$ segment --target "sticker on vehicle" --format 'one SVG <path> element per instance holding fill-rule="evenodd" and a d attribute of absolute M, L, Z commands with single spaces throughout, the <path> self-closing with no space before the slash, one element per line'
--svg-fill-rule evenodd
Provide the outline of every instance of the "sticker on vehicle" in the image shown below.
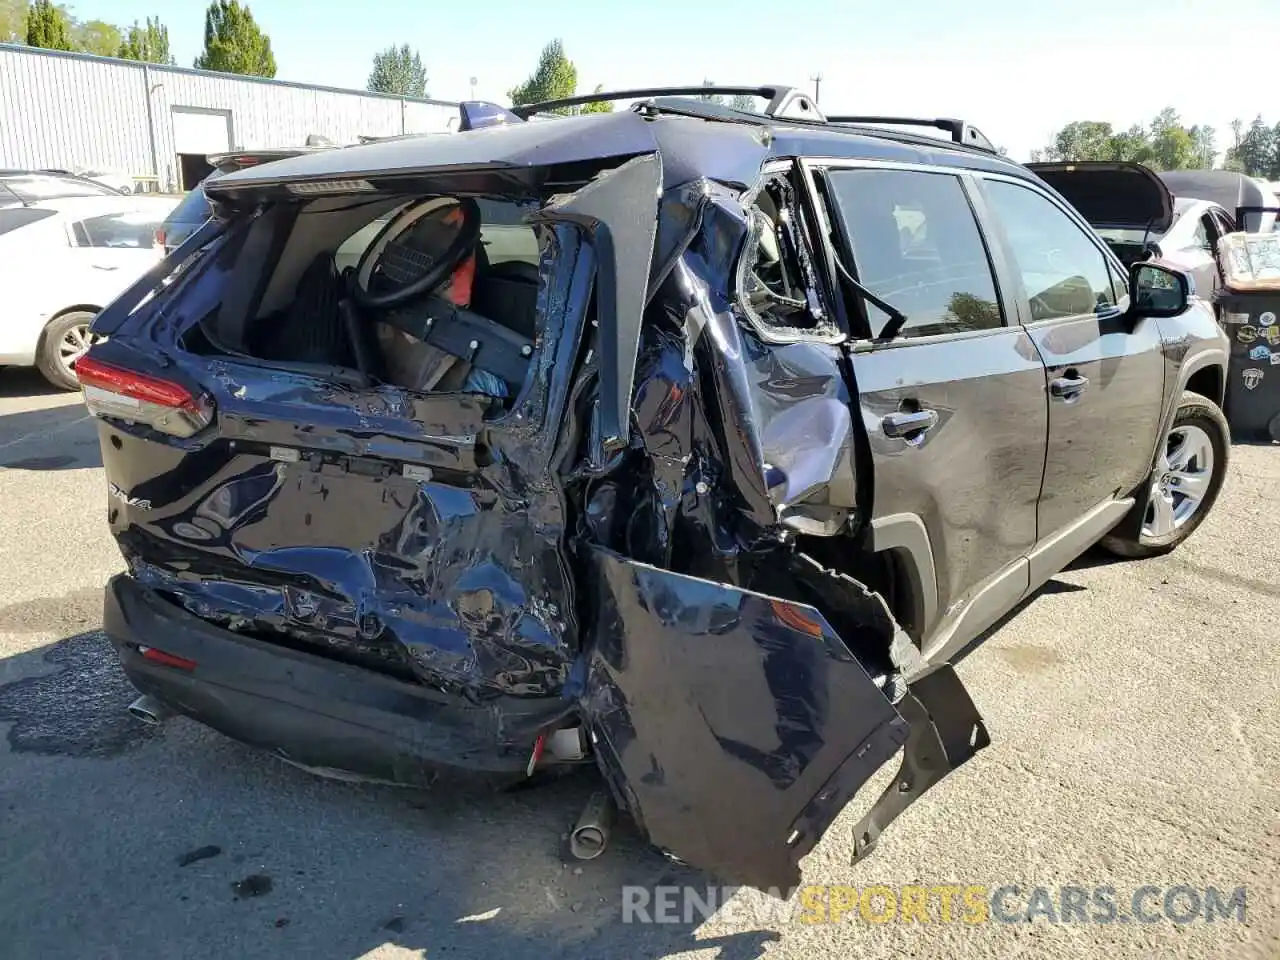
<path fill-rule="evenodd" d="M 1258 339 L 1259 331 L 1256 326 L 1246 324 L 1241 327 L 1237 334 L 1238 342 L 1245 343 L 1250 343 Z"/>
<path fill-rule="evenodd" d="M 1270 356 L 1270 361 L 1271 365 L 1280 365 L 1280 351 L 1272 352 Z"/>
<path fill-rule="evenodd" d="M 1250 368 L 1243 371 L 1242 377 L 1245 388 L 1251 391 L 1255 389 L 1263 379 L 1264 371 L 1257 368 Z"/>
<path fill-rule="evenodd" d="M 1277 322 L 1276 313 L 1269 311 L 1265 311 L 1260 314 L 1258 319 L 1260 325 L 1265 326 L 1271 325 Z"/>
<path fill-rule="evenodd" d="M 1251 349 L 1249 353 L 1249 358 L 1253 360 L 1268 360 L 1272 354 L 1268 346 L 1260 345 Z"/>
<path fill-rule="evenodd" d="M 1260 331 L 1266 338 L 1270 344 L 1275 345 L 1280 344 L 1280 326 L 1272 325 Z"/>

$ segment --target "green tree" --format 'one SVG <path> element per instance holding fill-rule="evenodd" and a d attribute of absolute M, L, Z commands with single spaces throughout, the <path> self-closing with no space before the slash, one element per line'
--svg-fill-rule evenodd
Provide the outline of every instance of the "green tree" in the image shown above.
<path fill-rule="evenodd" d="M 73 49 L 69 19 L 64 10 L 54 4 L 49 0 L 35 0 L 27 11 L 25 27 L 25 43 L 29 46 L 49 49 L 69 51 Z"/>
<path fill-rule="evenodd" d="M 427 75 L 419 53 L 406 43 L 398 47 L 394 45 L 374 55 L 372 69 L 368 82 L 368 89 L 373 92 L 420 98 L 426 97 Z"/>
<path fill-rule="evenodd" d="M 1232 134 L 1232 144 L 1224 154 L 1224 168 L 1234 172 L 1244 172 L 1243 164 L 1238 155 L 1239 148 L 1243 139 L 1244 125 L 1242 119 L 1236 118 L 1231 122 L 1230 127 Z"/>
<path fill-rule="evenodd" d="M 0 43 L 23 43 L 25 39 L 28 0 L 0 0 Z"/>
<path fill-rule="evenodd" d="M 145 25 L 140 27 L 136 21 L 127 30 L 116 55 L 123 59 L 173 66 L 176 62 L 170 51 L 168 28 L 160 22 L 159 18 L 147 17 Z"/>
<path fill-rule="evenodd" d="M 700 100 L 720 106 L 724 106 L 726 102 L 724 97 L 719 94 L 706 92 L 698 95 Z M 703 87 L 715 87 L 714 81 L 703 78 Z"/>
<path fill-rule="evenodd" d="M 1047 160 L 1063 162 L 1108 159 L 1113 135 L 1111 123 L 1096 121 L 1075 121 L 1066 125 L 1056 134 L 1052 143 L 1043 150 L 1043 155 Z"/>
<path fill-rule="evenodd" d="M 579 109 L 583 113 L 610 113 L 614 111 L 614 101 L 602 100 L 600 101 L 594 101 L 584 105 Z M 603 85 L 597 85 L 592 93 L 599 93 L 603 92 Z"/>
<path fill-rule="evenodd" d="M 1189 129 L 1193 144 L 1195 162 L 1193 166 L 1198 169 L 1211 169 L 1216 155 L 1216 130 L 1210 125 L 1195 125 Z"/>
<path fill-rule="evenodd" d="M 756 98 L 748 94 L 739 94 L 732 97 L 728 105 L 733 109 L 742 111 L 753 112 L 757 112 Z"/>
<path fill-rule="evenodd" d="M 195 60 L 194 66 L 199 69 L 251 76 L 275 77 L 276 65 L 269 39 L 257 25 L 248 6 L 240 4 L 238 0 L 212 0 L 206 14 L 204 50 Z"/>
<path fill-rule="evenodd" d="M 1152 151 L 1151 140 L 1144 126 L 1134 124 L 1127 130 L 1113 135 L 1110 139 L 1108 155 L 1103 159 L 1142 163 L 1151 163 Z"/>
<path fill-rule="evenodd" d="M 518 106 L 574 96 L 577 82 L 577 69 L 566 56 L 561 39 L 555 39 L 548 43 L 541 52 L 537 66 L 525 83 L 510 90 L 508 94 L 513 105 Z M 566 113 L 573 111 L 563 110 L 555 112 Z"/>
<path fill-rule="evenodd" d="M 1277 145 L 1275 131 L 1264 122 L 1261 116 L 1257 116 L 1244 133 L 1240 135 L 1237 144 L 1227 152 L 1227 167 L 1250 176 L 1267 177 L 1277 162 Z M 1235 131 L 1237 121 L 1232 126 Z"/>
<path fill-rule="evenodd" d="M 965 329 L 984 329 L 1001 326 L 1002 322 L 999 308 L 996 303 L 966 292 L 956 292 L 950 297 L 947 307 L 947 318 Z"/>
<path fill-rule="evenodd" d="M 121 43 L 121 32 L 118 27 L 100 20 L 71 21 L 71 35 L 74 48 L 81 51 L 101 56 L 111 57 L 116 55 Z"/>
<path fill-rule="evenodd" d="M 1161 170 L 1176 170 L 1196 166 L 1196 146 L 1190 131 L 1182 125 L 1179 116 L 1172 107 L 1167 107 L 1153 120 L 1149 132 L 1151 151 L 1151 166 Z"/>

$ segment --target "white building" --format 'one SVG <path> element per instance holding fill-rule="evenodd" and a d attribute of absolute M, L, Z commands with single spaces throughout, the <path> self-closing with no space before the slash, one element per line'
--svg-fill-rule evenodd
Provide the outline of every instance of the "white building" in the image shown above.
<path fill-rule="evenodd" d="M 320 135 L 337 144 L 355 143 L 361 137 L 449 131 L 457 122 L 457 104 L 444 101 L 414 99 L 24 47 L 0 43 L 0 168 L 117 170 L 170 191 L 187 187 L 208 173 L 205 155 L 233 150 L 303 145 L 309 136 Z"/>

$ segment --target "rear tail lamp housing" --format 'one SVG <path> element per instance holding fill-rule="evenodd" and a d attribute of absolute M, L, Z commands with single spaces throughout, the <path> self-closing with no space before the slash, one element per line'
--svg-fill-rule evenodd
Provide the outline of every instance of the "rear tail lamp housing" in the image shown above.
<path fill-rule="evenodd" d="M 194 394 L 181 384 L 106 363 L 85 354 L 75 363 L 75 373 L 81 385 L 86 406 L 92 415 L 148 426 L 162 433 L 181 438 L 193 436 L 212 422 L 214 411 L 213 403 L 207 396 Z"/>

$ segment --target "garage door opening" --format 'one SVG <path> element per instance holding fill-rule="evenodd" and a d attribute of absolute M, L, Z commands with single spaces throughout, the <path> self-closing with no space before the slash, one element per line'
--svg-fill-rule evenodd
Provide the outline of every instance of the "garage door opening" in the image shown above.
<path fill-rule="evenodd" d="M 177 158 L 177 165 L 179 173 L 179 185 L 181 190 L 186 191 L 192 189 L 212 171 L 213 167 L 208 163 L 206 154 L 188 154 L 178 153 Z"/>
<path fill-rule="evenodd" d="M 190 190 L 212 171 L 206 159 L 208 155 L 230 151 L 233 140 L 231 111 L 184 106 L 174 106 L 172 112 L 174 146 L 181 190 Z"/>

